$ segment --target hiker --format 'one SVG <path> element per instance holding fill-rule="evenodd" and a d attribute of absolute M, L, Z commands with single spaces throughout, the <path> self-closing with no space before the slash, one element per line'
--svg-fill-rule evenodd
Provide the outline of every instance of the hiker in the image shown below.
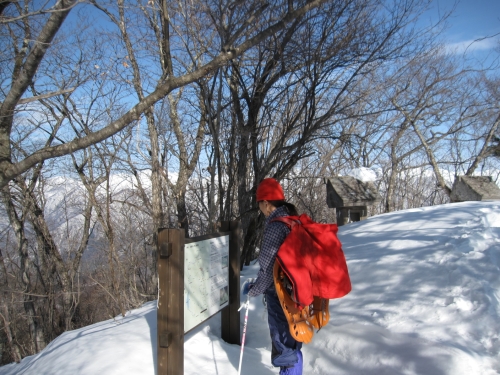
<path fill-rule="evenodd" d="M 248 279 L 242 286 L 242 294 L 253 297 L 264 294 L 268 313 L 268 321 L 272 344 L 271 363 L 276 367 L 280 367 L 280 375 L 302 375 L 303 360 L 301 351 L 302 343 L 297 341 L 291 336 L 288 323 L 282 308 L 275 288 L 273 276 L 273 268 L 278 250 L 290 232 L 289 227 L 281 222 L 271 222 L 275 217 L 298 216 L 297 210 L 293 204 L 286 202 L 282 187 L 275 179 L 267 178 L 258 185 L 256 196 L 259 208 L 266 218 L 262 243 L 258 258 L 260 269 L 256 279 Z"/>

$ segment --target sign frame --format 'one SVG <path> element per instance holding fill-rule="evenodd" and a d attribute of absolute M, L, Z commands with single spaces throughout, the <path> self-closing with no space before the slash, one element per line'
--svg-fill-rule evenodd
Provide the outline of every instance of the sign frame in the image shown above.
<path fill-rule="evenodd" d="M 157 321 L 157 375 L 177 375 L 184 373 L 184 255 L 184 246 L 186 241 L 192 241 L 185 238 L 184 229 L 176 229 L 160 228 L 158 232 L 157 241 L 158 298 Z M 221 338 L 231 344 L 241 345 L 240 338 L 240 314 L 238 310 L 240 305 L 240 251 L 242 234 L 240 221 L 226 221 L 220 223 L 218 232 L 207 236 L 220 236 L 220 232 L 230 232 L 229 239 L 228 285 L 229 293 L 229 304 L 221 310 Z"/>

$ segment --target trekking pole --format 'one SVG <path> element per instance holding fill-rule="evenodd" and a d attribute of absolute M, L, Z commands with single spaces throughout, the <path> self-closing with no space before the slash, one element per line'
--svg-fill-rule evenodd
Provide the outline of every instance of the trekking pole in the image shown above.
<path fill-rule="evenodd" d="M 243 333 L 241 345 L 240 357 L 239 362 L 238 375 L 242 374 L 241 373 L 241 370 L 243 354 L 245 341 L 246 331 L 248 318 L 249 302 L 250 297 L 248 294 L 246 303 L 242 304 L 238 311 L 239 311 L 244 307 L 246 307 L 246 311 L 245 315 Z"/>

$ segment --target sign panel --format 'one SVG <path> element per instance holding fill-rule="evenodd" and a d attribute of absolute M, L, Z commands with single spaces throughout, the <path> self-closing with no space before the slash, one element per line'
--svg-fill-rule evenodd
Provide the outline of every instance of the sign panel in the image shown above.
<path fill-rule="evenodd" d="M 229 234 L 217 237 L 192 242 L 187 240 L 185 245 L 184 302 L 184 332 L 187 332 L 201 323 L 228 305 L 229 299 L 229 289 L 228 285 L 229 269 Z"/>

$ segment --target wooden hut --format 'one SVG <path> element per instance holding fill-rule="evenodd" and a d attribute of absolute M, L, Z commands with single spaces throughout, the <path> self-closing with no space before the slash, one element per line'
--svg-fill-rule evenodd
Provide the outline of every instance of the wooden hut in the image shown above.
<path fill-rule="evenodd" d="M 340 226 L 352 222 L 363 220 L 367 218 L 367 207 L 379 203 L 381 199 L 373 182 L 364 182 L 353 177 L 347 176 L 342 177 L 334 177 L 326 179 L 327 191 L 327 203 L 328 207 L 336 209 L 337 225 Z"/>
<path fill-rule="evenodd" d="M 476 201 L 483 201 L 500 200 L 500 189 L 490 176 L 457 176 L 454 182 L 450 196 L 450 200 L 453 202 Z"/>

